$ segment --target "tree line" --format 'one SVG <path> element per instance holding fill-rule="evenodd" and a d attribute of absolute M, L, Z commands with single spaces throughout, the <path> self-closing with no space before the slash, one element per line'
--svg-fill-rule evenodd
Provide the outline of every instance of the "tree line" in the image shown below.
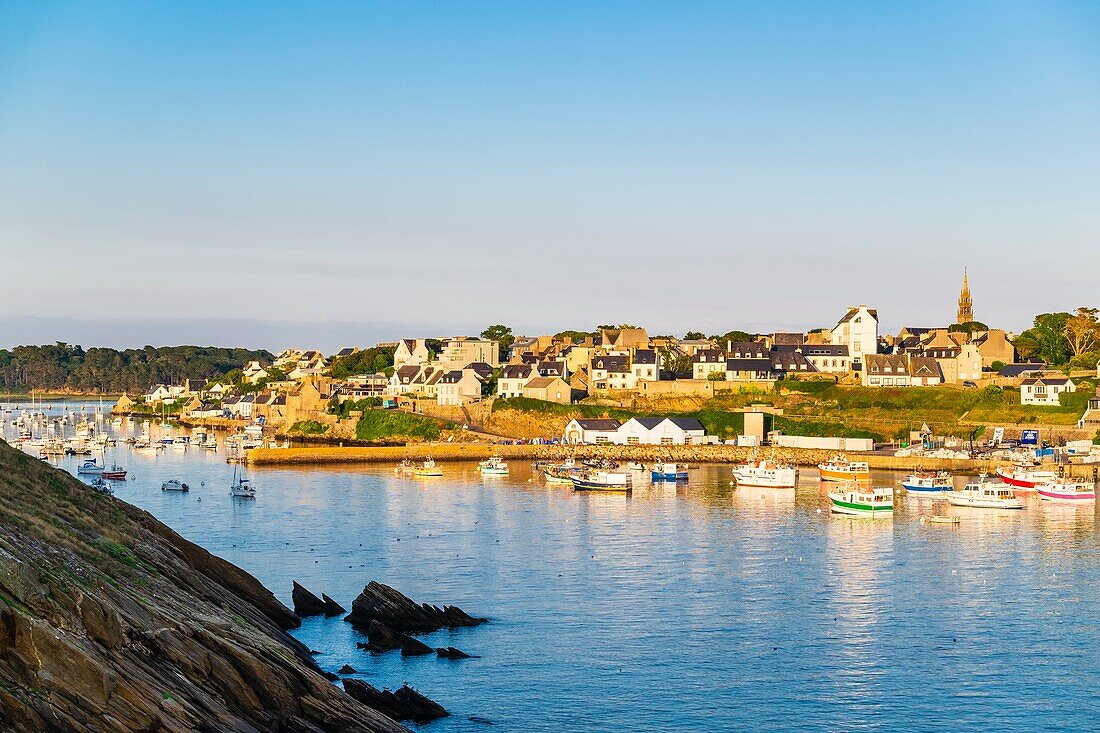
<path fill-rule="evenodd" d="M 36 390 L 70 390 L 82 392 L 122 393 L 140 393 L 156 383 L 180 383 L 186 379 L 216 379 L 254 359 L 269 363 L 273 357 L 268 351 L 232 348 L 181 346 L 118 350 L 112 348 L 96 347 L 85 350 L 81 346 L 59 342 L 52 345 L 30 345 L 0 350 L 0 391 L 20 393 Z"/>

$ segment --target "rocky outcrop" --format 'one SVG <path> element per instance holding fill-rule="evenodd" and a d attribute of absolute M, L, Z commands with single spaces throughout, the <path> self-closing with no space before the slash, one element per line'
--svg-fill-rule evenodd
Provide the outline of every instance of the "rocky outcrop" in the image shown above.
<path fill-rule="evenodd" d="M 325 680 L 306 648 L 284 632 L 298 624 L 298 618 L 249 574 L 187 541 L 148 514 L 111 497 L 100 495 L 65 473 L 0 443 L 0 730 L 46 732 L 229 731 L 235 733 L 317 733 L 321 731 L 361 733 L 397 733 L 405 729 L 372 706 L 364 705 Z"/>
<path fill-rule="evenodd" d="M 292 590 L 292 600 L 294 607 L 294 613 L 301 617 L 324 615 L 327 609 L 326 603 L 296 581 L 294 580 Z"/>
<path fill-rule="evenodd" d="M 400 649 L 403 656 L 413 656 L 429 654 L 434 651 L 432 647 L 408 635 L 394 631 L 377 621 L 371 621 L 367 629 L 368 643 L 364 644 L 357 641 L 357 647 L 373 652 L 383 652 Z"/>
<path fill-rule="evenodd" d="M 475 626 L 488 620 L 470 616 L 456 606 L 439 607 L 426 604 L 418 604 L 391 587 L 372 580 L 353 602 L 351 611 L 345 620 L 362 630 L 368 631 L 372 621 L 376 621 L 391 629 L 404 633 L 427 633 L 443 628 L 450 628 Z"/>
<path fill-rule="evenodd" d="M 362 703 L 395 720 L 412 720 L 420 725 L 445 716 L 449 714 L 442 706 L 427 698 L 406 685 L 394 692 L 378 689 L 361 680 L 348 678 L 342 681 L 345 691 L 352 697 Z"/>
<path fill-rule="evenodd" d="M 454 647 L 436 648 L 437 655 L 440 657 L 450 659 L 461 659 L 472 658 L 472 655 L 466 653 Z"/>
<path fill-rule="evenodd" d="M 346 609 L 326 594 L 322 593 L 322 599 L 324 606 L 323 614 L 327 617 L 335 616 L 346 613 Z"/>

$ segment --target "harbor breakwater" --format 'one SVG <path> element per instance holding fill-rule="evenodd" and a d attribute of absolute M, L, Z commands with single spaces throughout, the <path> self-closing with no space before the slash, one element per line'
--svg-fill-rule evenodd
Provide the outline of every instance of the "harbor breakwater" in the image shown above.
<path fill-rule="evenodd" d="M 518 445 L 417 443 L 405 446 L 365 447 L 302 447 L 282 449 L 261 448 L 248 451 L 248 462 L 255 465 L 394 464 L 405 459 L 417 461 L 429 457 L 439 462 L 481 461 L 495 455 L 510 460 L 563 460 L 567 458 L 644 462 L 671 461 L 686 463 L 742 463 L 754 455 L 753 448 L 724 445 Z M 851 454 L 848 458 L 867 462 L 873 470 L 912 470 L 923 469 L 977 472 L 992 472 L 1000 462 L 984 459 L 952 459 L 876 454 Z M 756 453 L 799 466 L 815 466 L 835 455 L 834 451 L 814 449 L 778 448 Z M 1067 474 L 1092 479 L 1093 466 L 1089 465 L 1066 466 Z"/>

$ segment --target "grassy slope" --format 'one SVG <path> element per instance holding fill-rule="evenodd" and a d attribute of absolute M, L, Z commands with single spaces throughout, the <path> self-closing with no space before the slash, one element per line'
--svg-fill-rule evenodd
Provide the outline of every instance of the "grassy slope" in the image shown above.
<path fill-rule="evenodd" d="M 370 409 L 365 411 L 356 428 L 356 437 L 360 440 L 380 440 L 400 436 L 405 436 L 430 440 L 438 440 L 442 431 L 438 422 L 429 418 L 393 410 Z"/>

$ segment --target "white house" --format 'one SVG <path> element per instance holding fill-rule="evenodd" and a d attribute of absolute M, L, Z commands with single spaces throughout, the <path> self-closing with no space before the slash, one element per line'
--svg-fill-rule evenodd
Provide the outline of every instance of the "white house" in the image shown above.
<path fill-rule="evenodd" d="M 850 369 L 851 360 L 847 344 L 805 344 L 801 347 L 804 357 L 813 364 L 819 372 L 828 373 L 847 373 Z"/>
<path fill-rule="evenodd" d="M 726 355 L 724 351 L 717 349 L 709 348 L 697 350 L 692 359 L 692 364 L 693 378 L 697 380 L 705 380 L 713 372 L 726 372 Z"/>
<path fill-rule="evenodd" d="M 631 370 L 635 383 L 639 381 L 657 381 L 660 377 L 660 354 L 654 349 L 635 349 L 631 363 Z"/>
<path fill-rule="evenodd" d="M 269 376 L 267 370 L 261 365 L 259 361 L 249 361 L 242 371 L 243 379 L 247 382 L 254 383 Z"/>
<path fill-rule="evenodd" d="M 563 442 L 569 444 L 595 444 L 614 443 L 617 431 L 621 424 L 618 420 L 609 418 L 587 419 L 576 418 L 570 421 L 566 426 L 563 433 Z"/>
<path fill-rule="evenodd" d="M 830 340 L 832 344 L 847 346 L 852 363 L 858 362 L 862 364 L 866 355 L 877 353 L 879 332 L 878 330 L 879 322 L 876 309 L 870 309 L 865 305 L 851 306 L 832 330 Z"/>
<path fill-rule="evenodd" d="M 1076 386 L 1069 378 L 1049 377 L 1025 378 L 1021 383 L 1021 404 L 1042 405 L 1060 405 L 1059 396 L 1063 393 L 1071 393 L 1076 391 Z"/>
<path fill-rule="evenodd" d="M 595 390 L 614 389 L 634 389 L 636 385 L 635 377 L 630 365 L 630 359 L 628 355 L 601 355 L 592 357 L 590 365 L 591 384 Z"/>
<path fill-rule="evenodd" d="M 907 356 L 898 354 L 867 354 L 861 376 L 863 386 L 882 387 L 904 387 L 911 386 L 911 378 Z"/>
<path fill-rule="evenodd" d="M 635 417 L 620 426 L 616 432 L 614 443 L 625 445 L 669 445 L 700 444 L 704 442 L 705 430 L 700 422 L 695 418 Z"/>
<path fill-rule="evenodd" d="M 436 386 L 437 404 L 443 406 L 460 406 L 473 399 L 480 398 L 482 384 L 474 370 L 470 369 L 446 371 L 438 380 Z"/>
<path fill-rule="evenodd" d="M 398 344 L 395 350 L 394 357 L 394 367 L 397 368 L 408 365 L 420 365 L 429 361 L 431 356 L 430 352 L 426 344 L 426 339 L 402 339 Z"/>
<path fill-rule="evenodd" d="M 507 364 L 503 368 L 497 382 L 497 395 L 504 398 L 518 397 L 522 396 L 524 387 L 535 374 L 535 367 L 529 364 Z"/>
<path fill-rule="evenodd" d="M 171 391 L 166 385 L 158 384 L 152 387 L 143 397 L 145 404 L 152 404 L 159 403 L 171 397 Z"/>

